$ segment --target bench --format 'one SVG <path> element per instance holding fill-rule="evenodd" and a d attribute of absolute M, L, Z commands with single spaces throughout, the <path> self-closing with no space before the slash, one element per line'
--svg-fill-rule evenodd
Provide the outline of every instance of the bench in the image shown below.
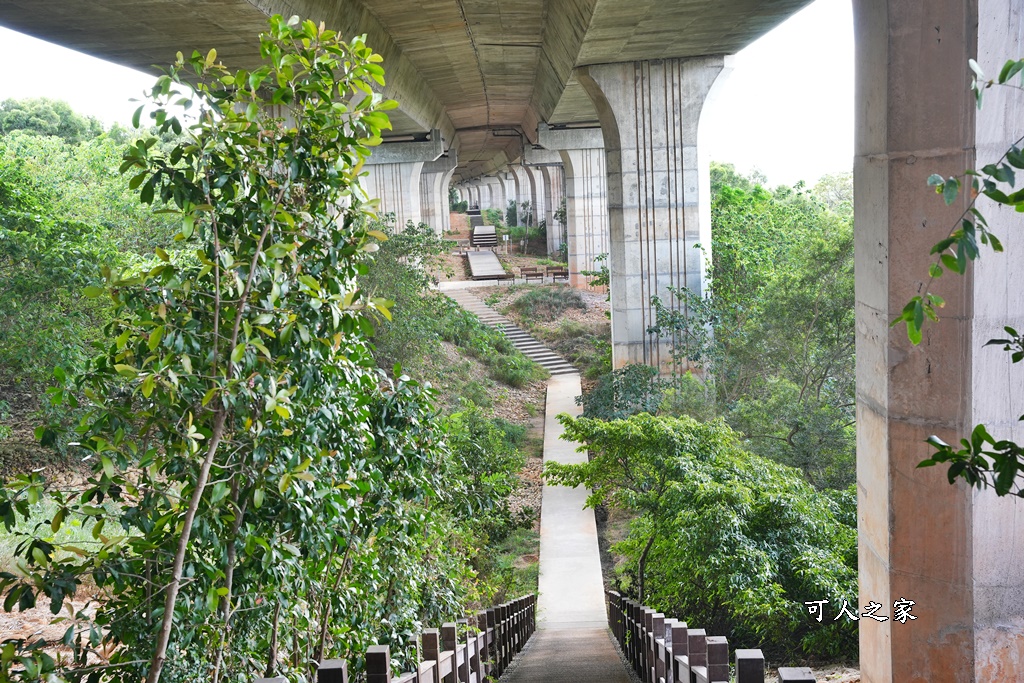
<path fill-rule="evenodd" d="M 569 273 L 567 268 L 557 267 L 547 269 L 547 274 L 551 276 L 553 281 L 564 280 L 562 281 L 568 282 L 569 278 Z"/>
<path fill-rule="evenodd" d="M 544 272 L 541 268 L 534 266 L 522 266 L 520 269 L 520 273 L 524 280 L 524 281 L 528 282 L 533 279 L 543 282 L 545 276 Z"/>

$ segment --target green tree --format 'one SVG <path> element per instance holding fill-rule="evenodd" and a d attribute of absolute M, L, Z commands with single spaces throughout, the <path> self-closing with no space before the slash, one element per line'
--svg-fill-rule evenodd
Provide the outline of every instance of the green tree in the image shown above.
<path fill-rule="evenodd" d="M 0 134 L 6 134 L 19 130 L 38 135 L 59 137 L 69 143 L 74 144 L 99 136 L 103 131 L 102 126 L 98 120 L 93 117 L 84 117 L 74 112 L 66 102 L 47 98 L 30 98 L 22 100 L 7 99 L 0 104 Z"/>
<path fill-rule="evenodd" d="M 103 596 L 94 614 L 77 613 L 64 639 L 74 656 L 58 664 L 35 644 L 8 643 L 2 659 L 3 675 L 32 679 L 57 673 L 77 679 L 100 675 L 88 658 L 103 641 L 116 646 L 102 675 L 109 680 L 235 680 L 280 673 L 306 676 L 322 656 L 349 654 L 380 638 L 407 652 L 420 613 L 457 607 L 459 554 L 431 561 L 444 527 L 432 524 L 428 501 L 436 495 L 444 452 L 434 426 L 430 393 L 404 376 L 390 380 L 375 369 L 366 336 L 373 328 L 367 314 L 389 315 L 385 302 L 364 296 L 355 279 L 383 235 L 369 230 L 358 195 L 341 211 L 342 199 L 356 195 L 357 170 L 388 121 L 383 111 L 396 105 L 373 93 L 371 82 L 384 83 L 379 58 L 358 38 L 348 43 L 313 23 L 273 17 L 260 45 L 266 63 L 252 71 L 227 71 L 213 52 L 182 57 L 154 85 L 149 116 L 160 131 L 188 137 L 165 153 L 156 138 L 139 139 L 126 151 L 122 168 L 144 203 L 171 206 L 183 248 L 125 268 L 106 267 L 84 294 L 113 306 L 102 353 L 84 371 L 53 391 L 54 402 L 80 403 L 86 414 L 75 431 L 78 446 L 96 466 L 83 491 L 51 491 L 57 511 L 46 527 L 23 534 L 19 572 L 0 575 L 5 609 L 31 607 L 40 593 L 48 594 L 55 613 L 87 576 Z M 27 518 L 47 490 L 40 473 L 8 480 L 0 491 L 0 517 L 10 533 L 18 518 Z M 96 545 L 81 549 L 53 542 L 49 534 L 74 521 L 91 528 Z M 187 128 L 168 105 L 184 98 L 197 113 Z M 288 119 L 274 117 L 275 104 L 287 107 Z"/>
<path fill-rule="evenodd" d="M 707 408 L 694 404 L 692 399 L 702 394 L 710 399 L 710 408 L 745 436 L 747 447 L 757 453 L 800 468 L 815 486 L 845 489 L 854 479 L 854 294 L 852 208 L 845 202 L 832 202 L 836 210 L 814 192 L 782 187 L 769 191 L 725 165 L 713 168 L 713 258 L 707 290 L 702 296 L 684 289 L 671 292 L 683 305 L 673 307 L 655 299 L 656 323 L 649 331 L 670 339 L 677 373 L 661 410 L 706 416 Z M 831 195 L 846 196 L 845 177 L 826 179 L 821 186 Z M 709 386 L 705 392 L 693 391 L 694 369 Z"/>
<path fill-rule="evenodd" d="M 736 647 L 764 647 L 771 657 L 789 659 L 806 655 L 856 658 L 857 632 L 854 623 L 844 620 L 819 625 L 809 618 L 803 602 L 825 598 L 839 610 L 844 599 L 857 603 L 857 556 L 855 491 L 819 493 L 797 471 L 738 448 L 738 437 L 720 420 L 709 422 L 639 414 L 624 420 L 607 421 L 561 417 L 568 437 L 592 454 L 588 463 L 572 465 L 549 464 L 544 471 L 550 482 L 573 486 L 582 484 L 592 490 L 587 505 L 607 504 L 633 514 L 628 537 L 612 549 L 631 560 L 620 578 L 620 589 L 643 603 L 715 633 L 727 635 Z"/>

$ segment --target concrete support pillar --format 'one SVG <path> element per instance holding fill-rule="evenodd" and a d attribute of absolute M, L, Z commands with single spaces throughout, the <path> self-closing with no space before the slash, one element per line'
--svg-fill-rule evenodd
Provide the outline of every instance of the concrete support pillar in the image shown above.
<path fill-rule="evenodd" d="M 576 75 L 595 105 L 605 139 L 611 240 L 610 257 L 612 312 L 613 365 L 618 368 L 635 362 L 665 368 L 671 361 L 669 345 L 647 334 L 647 328 L 656 323 L 651 298 L 658 295 L 665 304 L 675 303 L 667 288 L 685 286 L 696 292 L 703 292 L 704 256 L 695 246 L 710 248 L 710 192 L 707 161 L 698 159 L 698 135 L 700 116 L 713 85 L 726 68 L 724 56 L 597 65 L 579 68 Z"/>
<path fill-rule="evenodd" d="M 532 203 L 534 198 L 533 177 L 522 165 L 517 165 L 510 168 L 517 178 L 517 225 L 522 226 L 528 226 L 537 224 L 523 215 L 522 204 L 530 201 L 532 212 Z"/>
<path fill-rule="evenodd" d="M 531 179 L 531 214 L 532 218 L 531 225 L 539 226 L 542 219 L 544 219 L 546 214 L 545 195 L 546 188 L 541 168 L 534 166 L 524 166 Z"/>
<path fill-rule="evenodd" d="M 450 229 L 450 215 L 448 197 L 448 189 L 450 181 L 457 165 L 457 159 L 454 153 L 447 156 L 443 156 L 433 162 L 425 162 L 421 170 L 420 183 L 422 216 L 421 220 L 432 227 L 436 234 L 440 235 Z"/>
<path fill-rule="evenodd" d="M 506 203 L 503 208 L 506 218 L 508 214 L 508 206 L 510 201 L 515 201 L 518 207 L 520 191 L 520 181 L 519 176 L 512 167 L 506 168 L 506 184 L 508 188 L 506 195 Z M 517 219 L 510 224 L 510 226 L 520 226 L 517 213 Z"/>
<path fill-rule="evenodd" d="M 507 167 L 498 172 L 497 178 L 502 186 L 502 206 L 501 204 L 502 220 L 504 221 L 507 214 L 508 201 L 517 196 L 515 176 Z"/>
<path fill-rule="evenodd" d="M 423 161 L 409 163 L 390 163 L 370 165 L 365 166 L 367 173 L 360 180 L 361 185 L 368 197 L 380 199 L 378 213 L 382 216 L 387 213 L 394 213 L 397 227 L 402 230 L 408 221 L 418 223 L 422 218 L 422 212 L 420 186 L 420 178 Z"/>
<path fill-rule="evenodd" d="M 555 216 L 563 200 L 563 177 L 562 166 L 543 166 L 541 170 L 544 178 L 545 198 L 545 214 L 544 218 L 547 228 L 547 240 L 549 253 L 554 253 L 558 251 L 562 243 L 566 238 L 564 225 L 558 222 Z"/>
<path fill-rule="evenodd" d="M 881 603 L 888 622 L 860 621 L 860 668 L 863 682 L 915 681 L 970 683 L 1019 679 L 1024 666 L 1024 506 L 1021 501 L 996 498 L 993 493 L 947 483 L 945 466 L 919 470 L 915 465 L 932 453 L 924 441 L 931 433 L 955 444 L 977 424 L 985 423 L 996 438 L 1024 439 L 1019 421 L 1024 369 L 1008 362 L 1007 354 L 983 344 L 1024 315 L 1024 243 L 1019 234 L 1019 216 L 980 199 L 978 206 L 1006 247 L 1006 254 L 984 253 L 966 276 L 946 275 L 931 286 L 946 302 L 940 323 L 927 325 L 921 345 L 910 346 L 903 327 L 890 328 L 890 323 L 927 282 L 930 246 L 947 235 L 969 203 L 964 195 L 949 208 L 926 186 L 932 172 L 948 176 L 994 161 L 1024 132 L 1024 101 L 1018 93 L 989 90 L 983 111 L 975 112 L 967 60 L 976 57 L 987 74 L 997 74 L 1004 60 L 1021 56 L 1024 21 L 1018 0 L 950 0 L 924 4 L 890 0 L 855 0 L 857 113 L 855 171 L 857 352 L 857 423 L 860 604 Z M 915 621 L 893 622 L 893 602 L 913 599 Z"/>
<path fill-rule="evenodd" d="M 609 252 L 609 215 L 607 199 L 607 177 L 605 163 L 604 140 L 600 129 L 553 129 L 542 123 L 538 130 L 539 141 L 546 149 L 559 150 L 565 176 L 566 226 L 570 279 L 572 286 L 582 288 L 589 286 L 590 277 L 582 275 L 580 271 L 593 271 L 599 269 L 595 257 Z"/>
<path fill-rule="evenodd" d="M 500 210 L 504 215 L 505 197 L 504 183 L 498 178 L 493 176 L 489 176 L 483 179 L 489 189 L 491 201 L 489 208 Z"/>

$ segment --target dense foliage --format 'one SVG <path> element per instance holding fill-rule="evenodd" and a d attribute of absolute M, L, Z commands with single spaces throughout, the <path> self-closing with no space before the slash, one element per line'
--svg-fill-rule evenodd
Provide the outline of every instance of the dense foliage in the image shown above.
<path fill-rule="evenodd" d="M 609 505 L 636 515 L 626 539 L 613 548 L 628 559 L 617 580 L 621 589 L 652 607 L 715 634 L 727 635 L 733 647 L 761 647 L 772 657 L 856 658 L 857 623 L 843 620 L 820 624 L 809 618 L 803 601 L 825 599 L 840 606 L 845 598 L 854 606 L 857 599 L 856 503 L 853 492 L 818 492 L 806 482 L 798 471 L 741 449 L 736 434 L 720 420 L 702 423 L 690 418 L 657 417 L 644 413 L 622 420 L 573 419 L 562 416 L 567 435 L 592 454 L 588 463 L 573 465 L 548 464 L 545 472 L 551 481 L 572 486 L 583 484 L 592 490 L 588 505 Z"/>
<path fill-rule="evenodd" d="M 67 607 L 66 653 L 55 659 L 52 642 L 9 641 L 2 646 L 0 680 L 247 681 L 264 674 L 311 681 L 322 657 L 357 657 L 372 642 L 391 643 L 396 664 L 415 654 L 413 636 L 425 620 L 436 623 L 461 616 L 467 604 L 517 588 L 505 575 L 491 583 L 476 578 L 491 558 L 478 558 L 478 545 L 507 536 L 516 528 L 507 501 L 521 463 L 519 430 L 468 408 L 439 422 L 430 388 L 379 368 L 368 338 L 379 323 L 379 342 L 387 342 L 391 302 L 373 292 L 371 255 L 390 242 L 362 206 L 357 188 L 358 169 L 388 122 L 384 110 L 394 106 L 370 87 L 384 81 L 379 58 L 358 38 L 348 43 L 313 23 L 274 17 L 260 44 L 266 63 L 253 71 L 228 72 L 213 53 L 180 58 L 155 85 L 147 115 L 158 131 L 131 143 L 120 167 L 131 179 L 110 184 L 165 212 L 176 249 L 143 224 L 127 232 L 136 252 L 124 253 L 100 216 L 78 224 L 57 221 L 56 201 L 22 156 L 2 158 L 4 229 L 23 243 L 2 256 L 24 271 L 25 286 L 42 301 L 48 283 L 63 278 L 69 310 L 87 300 L 91 335 L 64 329 L 83 352 L 57 372 L 50 394 L 55 407 L 82 413 L 70 446 L 93 466 L 84 485 L 58 489 L 37 472 L 12 477 L 0 489 L 0 521 L 17 541 L 14 565 L 0 575 L 5 610 L 30 608 L 45 594 L 55 614 Z M 508 342 L 499 335 L 462 334 L 480 323 L 452 314 L 461 326 L 445 333 L 473 346 L 512 381 L 537 372 L 523 357 L 492 352 Z M 78 612 L 65 601 L 87 584 L 93 603 Z M 423 286 L 422 278 L 396 269 L 385 274 L 410 278 L 410 291 Z M 38 432 L 46 444 L 59 437 L 60 423 Z M 60 242 L 76 239 L 96 251 L 79 253 Z M 410 253 L 394 233 L 395 263 Z M 72 526 L 88 532 L 73 543 L 65 531 Z M 68 154 L 90 154 L 90 143 L 78 143 Z M 90 335 L 98 341 L 91 359 L 86 351 Z M 40 136 L 41 145 L 69 145 Z M 179 105 L 195 113 L 182 119 Z"/>
<path fill-rule="evenodd" d="M 593 398 L 587 415 L 627 415 L 657 406 L 662 413 L 706 418 L 718 414 L 743 436 L 747 449 L 800 469 L 814 486 L 843 489 L 854 481 L 854 317 L 852 209 L 848 200 L 849 177 L 827 177 L 813 190 L 783 187 L 770 191 L 724 166 L 712 167 L 712 257 L 706 293 L 701 296 L 682 288 L 672 293 L 684 305 L 676 307 L 654 299 L 658 323 L 649 331 L 668 339 L 675 361 L 675 375 L 666 381 L 620 372 L 601 382 L 602 396 Z"/>

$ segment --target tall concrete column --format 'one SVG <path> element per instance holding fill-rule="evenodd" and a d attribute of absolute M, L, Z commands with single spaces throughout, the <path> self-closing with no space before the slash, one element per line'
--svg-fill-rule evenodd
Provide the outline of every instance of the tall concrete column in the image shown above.
<path fill-rule="evenodd" d="M 490 208 L 504 211 L 502 207 L 505 205 L 505 199 L 504 186 L 501 180 L 497 177 L 489 176 L 483 179 L 489 189 L 491 200 Z"/>
<path fill-rule="evenodd" d="M 503 222 L 507 215 L 508 201 L 517 197 L 516 181 L 516 177 L 509 168 L 504 168 L 499 173 L 497 177 L 502 185 L 503 191 L 503 202 L 501 207 Z"/>
<path fill-rule="evenodd" d="M 531 179 L 531 205 L 532 225 L 539 226 L 541 220 L 545 218 L 546 213 L 545 196 L 546 189 L 543 175 L 540 168 L 535 166 L 524 166 Z"/>
<path fill-rule="evenodd" d="M 947 275 L 933 283 L 933 291 L 946 299 L 940 323 L 927 325 L 921 345 L 909 345 L 904 328 L 888 326 L 911 297 L 921 292 L 928 278 L 929 249 L 956 225 L 969 200 L 963 196 L 949 208 L 925 184 L 932 172 L 948 176 L 996 160 L 1024 132 L 1024 109 L 1020 95 L 989 90 L 983 110 L 976 113 L 966 61 L 976 56 L 987 73 L 995 75 L 1005 60 L 1021 56 L 1024 25 L 1019 2 L 1008 0 L 948 0 L 937 3 L 908 3 L 895 0 L 856 0 L 856 118 L 855 196 L 857 343 L 857 428 L 860 603 L 880 602 L 891 619 L 883 623 L 860 620 L 860 663 L 863 682 L 979 682 L 1020 680 L 1024 659 L 1024 504 L 947 482 L 945 466 L 920 470 L 915 466 L 933 450 L 923 442 L 932 433 L 954 444 L 980 422 L 997 438 L 1024 438 L 1019 422 L 1024 374 L 1002 351 L 982 345 L 1024 314 L 1024 273 L 1019 266 L 1024 255 L 1018 216 L 979 200 L 994 232 L 1003 240 L 1007 254 L 984 253 L 966 276 Z M 913 599 L 915 622 L 893 623 L 893 602 Z"/>
<path fill-rule="evenodd" d="M 698 293 L 703 291 L 704 257 L 695 247 L 698 243 L 710 249 L 710 187 L 707 162 L 698 156 L 699 123 L 704 104 L 719 75 L 727 69 L 725 56 L 598 65 L 579 68 L 576 74 L 597 109 L 605 141 L 611 242 L 610 256 L 612 315 L 613 364 L 617 368 L 636 362 L 665 368 L 671 361 L 669 344 L 647 334 L 648 327 L 656 323 L 651 298 L 656 295 L 665 303 L 683 312 L 683 306 L 670 297 L 669 287 L 687 287 Z"/>
<path fill-rule="evenodd" d="M 534 181 L 532 176 L 522 165 L 517 165 L 510 168 L 517 178 L 517 225 L 522 226 L 536 225 L 534 221 L 528 221 L 523 215 L 522 204 L 526 202 L 531 202 L 531 211 L 535 191 L 533 187 Z"/>
<path fill-rule="evenodd" d="M 553 129 L 542 123 L 538 129 L 539 143 L 546 148 L 559 151 L 565 176 L 566 222 L 570 282 L 574 287 L 583 288 L 589 286 L 590 277 L 582 275 L 582 271 L 598 270 L 597 255 L 609 253 L 609 213 L 607 199 L 607 180 L 603 134 L 599 129 Z"/>
<path fill-rule="evenodd" d="M 424 141 L 385 143 L 375 148 L 364 166 L 366 172 L 360 179 L 361 186 L 368 197 L 380 199 L 379 214 L 395 213 L 396 225 L 401 230 L 409 220 L 416 224 L 422 220 L 423 210 L 421 199 L 421 174 L 424 163 L 438 159 L 443 153 L 443 143 L 439 131 L 435 130 L 430 133 L 429 139 Z"/>
<path fill-rule="evenodd" d="M 547 240 L 549 253 L 556 253 L 566 237 L 563 235 L 564 227 L 554 216 L 559 209 L 563 200 L 563 179 L 562 166 L 543 166 L 541 170 L 544 178 L 545 198 L 545 214 L 544 218 L 547 228 Z"/>
<path fill-rule="evenodd" d="M 420 176 L 423 162 L 412 162 L 408 163 L 392 163 L 369 165 L 365 166 L 367 174 L 359 180 L 368 197 L 380 199 L 378 214 L 394 213 L 397 229 L 404 229 L 408 220 L 417 223 L 422 219 L 422 210 L 420 190 Z"/>
<path fill-rule="evenodd" d="M 450 229 L 450 218 L 448 198 L 448 191 L 449 183 L 457 165 L 457 160 L 454 152 L 447 156 L 443 156 L 432 162 L 425 162 L 421 170 L 420 179 L 422 221 L 432 227 L 436 234 L 441 234 Z"/>

